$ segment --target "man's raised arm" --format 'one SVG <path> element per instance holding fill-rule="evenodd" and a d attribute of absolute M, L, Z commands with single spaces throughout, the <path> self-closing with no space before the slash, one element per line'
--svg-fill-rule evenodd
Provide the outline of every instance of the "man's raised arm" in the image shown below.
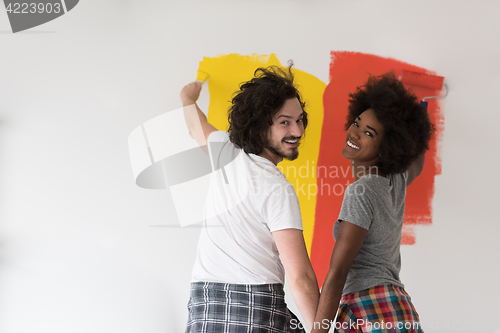
<path fill-rule="evenodd" d="M 205 114 L 200 110 L 196 103 L 199 97 L 201 90 L 203 84 L 199 81 L 195 81 L 185 85 L 181 91 L 180 96 L 184 109 L 184 115 L 187 126 L 188 127 L 190 136 L 195 139 L 200 146 L 205 146 L 209 135 L 217 129 L 207 121 Z"/>

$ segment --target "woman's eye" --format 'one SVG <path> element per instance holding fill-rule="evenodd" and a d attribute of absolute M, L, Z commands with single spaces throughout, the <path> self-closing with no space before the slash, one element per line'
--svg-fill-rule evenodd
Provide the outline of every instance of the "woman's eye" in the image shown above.
<path fill-rule="evenodd" d="M 370 137 L 374 137 L 373 136 L 371 132 L 365 132 L 366 135 Z"/>
<path fill-rule="evenodd" d="M 354 126 L 358 127 L 358 124 L 355 120 L 353 123 Z"/>
<path fill-rule="evenodd" d="M 297 121 L 298 123 L 303 121 L 303 119 L 298 119 Z"/>
<path fill-rule="evenodd" d="M 286 125 L 288 124 L 288 121 L 285 121 L 281 122 L 281 124 Z"/>

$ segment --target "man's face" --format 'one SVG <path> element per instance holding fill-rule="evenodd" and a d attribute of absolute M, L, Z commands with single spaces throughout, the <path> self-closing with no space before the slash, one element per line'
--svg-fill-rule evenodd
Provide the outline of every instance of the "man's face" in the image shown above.
<path fill-rule="evenodd" d="M 269 129 L 266 146 L 264 148 L 265 152 L 269 155 L 271 161 L 276 164 L 280 162 L 284 159 L 293 160 L 298 157 L 298 151 L 299 141 L 304 132 L 304 125 L 302 121 L 303 111 L 300 103 L 297 98 L 293 98 L 286 100 L 283 106 L 273 118 L 273 123 Z"/>

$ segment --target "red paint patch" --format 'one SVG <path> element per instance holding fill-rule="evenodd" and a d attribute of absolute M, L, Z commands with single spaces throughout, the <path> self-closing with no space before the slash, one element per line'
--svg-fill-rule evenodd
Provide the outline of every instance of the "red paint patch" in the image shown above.
<path fill-rule="evenodd" d="M 319 284 L 322 285 L 329 267 L 329 263 L 334 244 L 333 235 L 333 225 L 339 214 L 343 196 L 343 191 L 349 183 L 353 182 L 350 166 L 350 162 L 341 156 L 341 150 L 345 143 L 346 133 L 343 128 L 347 114 L 348 104 L 348 94 L 355 91 L 358 86 L 362 85 L 367 81 L 369 74 L 380 75 L 392 70 L 398 77 L 402 70 L 431 75 L 435 74 L 428 70 L 393 59 L 379 57 L 373 55 L 350 52 L 331 52 L 330 82 L 324 93 L 324 117 L 318 162 L 318 191 L 314 230 L 311 251 L 311 259 Z M 441 164 L 437 152 L 442 133 L 444 119 L 436 99 L 430 99 L 428 105 L 428 110 L 431 120 L 436 127 L 436 131 L 430 143 L 430 149 L 426 155 L 426 163 L 421 174 L 407 190 L 405 221 L 404 222 L 402 244 L 410 245 L 415 243 L 413 225 L 432 224 L 432 209 L 431 204 L 434 192 L 434 176 L 441 173 Z M 422 97 L 439 95 L 440 91 L 435 89 L 414 85 L 409 85 L 421 101 Z"/>

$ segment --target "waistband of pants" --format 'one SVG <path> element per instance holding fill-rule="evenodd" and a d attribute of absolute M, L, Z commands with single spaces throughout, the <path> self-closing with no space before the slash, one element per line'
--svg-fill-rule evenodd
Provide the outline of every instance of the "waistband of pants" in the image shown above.
<path fill-rule="evenodd" d="M 403 295 L 410 298 L 406 291 L 401 287 L 393 285 L 379 285 L 356 293 L 343 295 L 341 300 L 343 301 L 361 298 L 361 297 L 381 295 L 391 295 L 389 294 L 398 295 Z"/>
<path fill-rule="evenodd" d="M 228 291 L 251 292 L 267 292 L 271 293 L 273 292 L 280 293 L 284 293 L 283 285 L 279 283 L 275 284 L 237 284 L 214 282 L 191 282 L 191 289 L 204 289 L 219 290 Z"/>

